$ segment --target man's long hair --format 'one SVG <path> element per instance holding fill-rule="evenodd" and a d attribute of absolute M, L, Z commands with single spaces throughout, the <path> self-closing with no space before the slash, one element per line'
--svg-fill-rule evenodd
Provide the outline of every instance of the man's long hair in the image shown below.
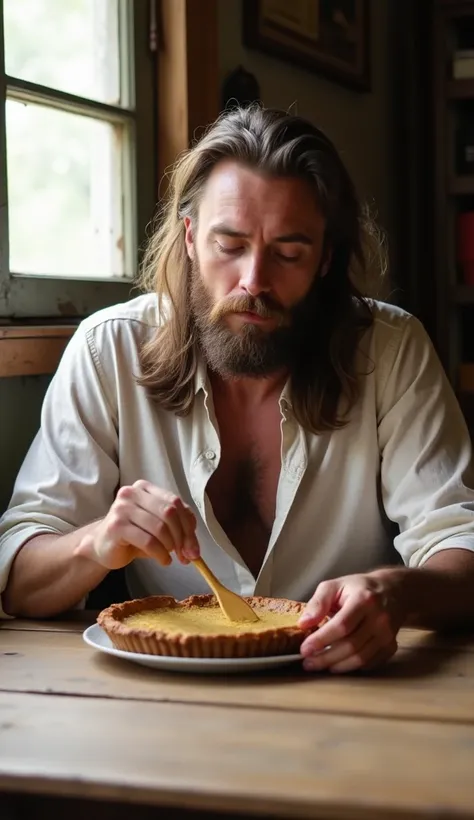
<path fill-rule="evenodd" d="M 145 252 L 140 285 L 157 294 L 160 320 L 155 337 L 141 349 L 141 375 L 137 381 L 160 406 L 179 415 L 186 415 L 192 408 L 195 392 L 194 382 L 199 358 L 199 336 L 190 306 L 190 279 L 192 272 L 185 245 L 184 216 L 196 222 L 201 195 L 210 173 L 219 161 L 231 159 L 264 175 L 304 179 L 310 184 L 326 222 L 325 248 L 330 252 L 330 264 L 324 277 L 316 276 L 308 298 L 311 312 L 308 335 L 290 373 L 291 400 L 294 416 L 305 429 L 317 433 L 343 426 L 358 398 L 361 374 L 356 372 L 356 350 L 361 336 L 373 321 L 370 303 L 362 294 L 361 284 L 368 272 L 368 249 L 375 252 L 379 269 L 384 265 L 379 232 L 359 204 L 353 183 L 333 144 L 319 129 L 301 117 L 255 105 L 226 112 L 209 128 L 200 141 L 181 156 L 172 171 L 167 197 L 158 219 L 158 224 Z"/>

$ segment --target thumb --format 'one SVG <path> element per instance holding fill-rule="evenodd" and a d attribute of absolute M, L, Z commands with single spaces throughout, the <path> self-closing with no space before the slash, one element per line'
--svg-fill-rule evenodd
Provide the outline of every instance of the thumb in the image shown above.
<path fill-rule="evenodd" d="M 338 592 L 338 582 L 335 580 L 329 580 L 320 583 L 311 599 L 309 600 L 303 613 L 299 621 L 299 626 L 305 628 L 319 625 L 323 620 L 329 616 L 334 607 Z"/>

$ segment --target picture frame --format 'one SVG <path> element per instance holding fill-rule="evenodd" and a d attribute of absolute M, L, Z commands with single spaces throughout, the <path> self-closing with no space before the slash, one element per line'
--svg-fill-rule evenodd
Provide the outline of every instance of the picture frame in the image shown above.
<path fill-rule="evenodd" d="M 243 0 L 243 41 L 245 46 L 256 49 L 326 77 L 347 87 L 362 92 L 370 91 L 371 83 L 370 68 L 370 0 Z"/>

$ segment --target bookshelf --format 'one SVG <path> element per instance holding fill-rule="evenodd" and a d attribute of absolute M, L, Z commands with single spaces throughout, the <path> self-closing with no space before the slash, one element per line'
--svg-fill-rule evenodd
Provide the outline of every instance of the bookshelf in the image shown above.
<path fill-rule="evenodd" d="M 432 168 L 434 184 L 432 212 L 432 253 L 435 300 L 434 332 L 436 345 L 451 382 L 455 388 L 470 429 L 474 433 L 474 276 L 467 273 L 466 254 L 470 253 L 468 246 L 474 250 L 474 76 L 456 78 L 455 63 L 460 51 L 474 50 L 474 0 L 434 0 L 432 11 L 432 125 L 433 141 Z M 463 240 L 460 239 L 460 222 L 464 214 L 473 214 L 464 220 Z"/>

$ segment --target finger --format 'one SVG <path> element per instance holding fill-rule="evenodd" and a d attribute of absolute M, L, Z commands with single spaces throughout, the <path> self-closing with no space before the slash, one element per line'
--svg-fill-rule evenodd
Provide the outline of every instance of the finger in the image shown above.
<path fill-rule="evenodd" d="M 173 537 L 177 556 L 182 564 L 188 564 L 190 560 L 199 557 L 200 553 L 200 549 L 195 535 L 196 521 L 195 517 L 191 510 L 179 497 L 169 493 L 165 493 L 151 485 L 146 491 L 147 492 L 161 502 L 166 502 L 163 511 L 163 515 L 170 527 Z"/>
<path fill-rule="evenodd" d="M 130 548 L 132 548 L 136 557 L 137 552 L 142 553 L 144 557 L 149 557 L 158 561 L 161 565 L 167 566 L 173 562 L 169 551 L 164 545 L 161 536 L 159 539 L 145 528 L 131 521 L 129 523 L 122 525 L 120 532 L 120 539 L 124 545 L 121 549 L 127 550 L 129 555 L 127 563 L 134 558 L 130 554 Z M 107 545 L 107 540 L 104 538 L 104 549 L 111 555 L 117 548 L 117 543 L 116 539 L 112 540 Z"/>
<path fill-rule="evenodd" d="M 129 512 L 130 522 L 141 530 L 153 540 L 159 542 L 168 552 L 172 552 L 176 546 L 167 520 L 150 513 L 143 509 L 132 505 Z M 132 542 L 133 546 L 138 546 L 143 549 L 146 543 L 142 537 L 140 545 Z"/>
<path fill-rule="evenodd" d="M 300 628 L 310 628 L 318 625 L 323 618 L 329 615 L 334 608 L 339 592 L 340 584 L 335 580 L 331 580 L 320 583 L 317 588 L 315 593 L 308 602 L 302 615 L 299 621 Z"/>
<path fill-rule="evenodd" d="M 343 661 L 330 667 L 330 672 L 336 674 L 350 672 L 364 669 L 375 668 L 388 660 L 396 651 L 397 645 L 395 640 L 390 641 L 389 645 L 381 646 L 379 637 L 373 637 L 360 651 L 355 653 L 350 657 Z"/>
<path fill-rule="evenodd" d="M 180 561 L 184 558 L 183 551 L 186 536 L 185 529 L 181 519 L 182 505 L 181 500 L 177 499 L 163 506 L 162 513 L 162 517 L 170 533 L 172 539 L 173 547 Z"/>
<path fill-rule="evenodd" d="M 139 557 L 148 557 L 153 559 L 163 566 L 169 566 L 172 562 L 172 557 L 169 551 L 159 542 L 157 541 L 150 544 L 142 550 L 142 555 Z"/>
<path fill-rule="evenodd" d="M 168 551 L 150 533 L 146 532 L 131 522 L 123 522 L 112 519 L 108 526 L 107 530 L 101 537 L 95 538 L 91 536 L 84 538 L 75 550 L 75 554 L 94 560 L 108 569 L 116 569 L 128 565 L 139 553 L 144 557 L 152 557 L 164 566 L 170 564 L 172 559 Z"/>
<path fill-rule="evenodd" d="M 182 564 L 187 565 L 193 560 L 200 556 L 200 549 L 195 532 L 196 521 L 192 511 L 187 512 L 186 505 L 183 505 L 185 515 L 181 515 L 181 510 L 179 506 L 182 502 L 179 502 L 177 509 L 173 511 L 168 510 L 170 524 L 179 523 L 180 531 L 180 546 L 176 548 L 176 553 L 178 558 Z M 179 514 L 179 520 L 174 517 Z M 175 538 L 177 537 L 175 532 Z"/>
<path fill-rule="evenodd" d="M 398 644 L 396 639 L 393 639 L 388 646 L 382 648 L 364 668 L 369 671 L 369 670 L 378 668 L 389 661 L 395 654 L 398 649 Z"/>
<path fill-rule="evenodd" d="M 309 671 L 320 671 L 331 667 L 348 659 L 353 655 L 361 651 L 366 644 L 372 639 L 373 633 L 370 622 L 366 619 L 354 633 L 349 638 L 343 639 L 328 647 L 325 651 L 319 652 L 316 655 L 308 654 L 306 650 L 301 652 L 305 657 L 304 668 Z"/>
<path fill-rule="evenodd" d="M 351 635 L 357 629 L 367 616 L 367 611 L 364 604 L 357 599 L 354 598 L 347 601 L 335 615 L 316 631 L 309 636 L 302 644 L 301 649 L 302 654 L 306 656 L 319 651 L 328 646 L 331 646 Z"/>
<path fill-rule="evenodd" d="M 138 480 L 131 486 L 122 487 L 117 494 L 119 501 L 127 503 L 131 501 L 137 506 L 145 510 L 156 517 L 166 521 L 173 539 L 173 547 L 179 560 L 184 564 L 188 564 L 190 559 L 199 557 L 200 550 L 195 533 L 196 519 L 189 506 L 184 504 L 180 498 L 172 493 L 167 492 L 144 480 Z"/>
<path fill-rule="evenodd" d="M 200 556 L 200 549 L 196 534 L 196 530 L 197 522 L 194 513 L 188 505 L 184 504 L 186 514 L 185 521 L 185 528 L 186 534 L 183 551 L 185 556 L 189 559 L 192 560 Z"/>
<path fill-rule="evenodd" d="M 150 557 L 145 551 L 131 545 L 128 546 L 130 556 L 130 560 L 149 558 Z"/>
<path fill-rule="evenodd" d="M 157 544 L 147 549 L 141 549 L 128 545 L 129 555 L 129 564 L 132 560 L 139 559 L 151 559 L 156 560 L 163 566 L 169 566 L 172 562 L 172 558 L 169 552 L 158 542 L 155 543 Z"/>
<path fill-rule="evenodd" d="M 185 539 L 185 529 L 188 525 L 188 517 L 184 505 L 179 497 L 171 493 L 166 492 L 145 481 L 137 481 L 133 486 L 135 504 L 160 520 L 165 522 L 172 539 L 172 545 L 165 544 L 168 550 L 175 551 L 179 559 L 183 558 L 183 547 Z"/>
<path fill-rule="evenodd" d="M 178 560 L 181 564 L 185 566 L 189 565 L 190 561 L 185 555 L 184 551 L 184 547 L 183 549 L 180 553 L 176 553 L 176 556 Z"/>

